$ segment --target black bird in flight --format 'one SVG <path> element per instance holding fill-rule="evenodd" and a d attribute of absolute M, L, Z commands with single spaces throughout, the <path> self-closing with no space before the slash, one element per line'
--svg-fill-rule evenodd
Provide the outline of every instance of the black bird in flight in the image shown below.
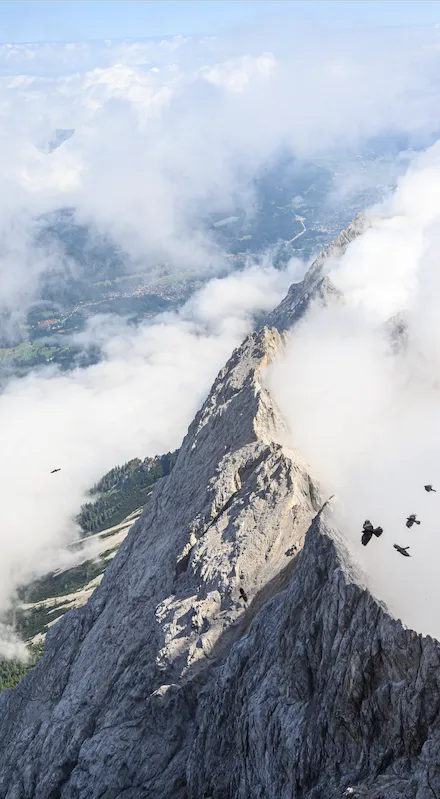
<path fill-rule="evenodd" d="M 409 548 L 409 546 L 405 547 L 402 547 L 396 544 L 393 544 L 394 548 L 401 554 L 406 557 L 411 557 L 409 553 L 407 551 Z"/>
<path fill-rule="evenodd" d="M 247 595 L 242 587 L 240 587 L 239 590 L 239 592 L 244 601 L 247 602 L 248 600 L 248 599 Z"/>
<path fill-rule="evenodd" d="M 378 537 L 383 533 L 383 529 L 380 527 L 374 528 L 372 524 L 369 520 L 365 520 L 363 527 L 363 531 L 361 539 L 362 545 L 366 546 L 372 538 L 373 534 Z"/>
<path fill-rule="evenodd" d="M 407 518 L 406 525 L 409 529 L 410 528 L 412 527 L 414 523 L 418 525 L 422 524 L 421 523 L 420 521 L 416 519 L 416 514 L 412 514 Z"/>
<path fill-rule="evenodd" d="M 59 468 L 57 468 L 53 470 L 49 473 L 53 474 L 60 471 L 61 469 Z"/>
<path fill-rule="evenodd" d="M 424 487 L 426 492 L 436 492 L 432 485 L 425 485 Z"/>

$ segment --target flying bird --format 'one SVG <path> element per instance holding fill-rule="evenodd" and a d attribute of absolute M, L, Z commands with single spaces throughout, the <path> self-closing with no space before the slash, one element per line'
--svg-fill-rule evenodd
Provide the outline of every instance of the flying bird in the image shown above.
<path fill-rule="evenodd" d="M 405 547 L 402 547 L 396 544 L 393 544 L 394 548 L 401 554 L 406 557 L 411 557 L 411 556 L 407 551 L 409 548 L 409 546 Z"/>
<path fill-rule="evenodd" d="M 363 527 L 363 531 L 361 539 L 362 545 L 366 546 L 372 538 L 373 534 L 378 537 L 383 533 L 383 529 L 380 527 L 374 528 L 370 520 L 365 520 Z"/>
<path fill-rule="evenodd" d="M 240 587 L 239 590 L 239 592 L 244 601 L 247 602 L 248 600 L 248 599 L 247 595 L 242 587 Z"/>
<path fill-rule="evenodd" d="M 421 523 L 420 521 L 416 519 L 416 514 L 412 514 L 407 518 L 406 525 L 409 529 L 410 528 L 412 527 L 414 523 L 418 525 L 422 524 Z"/>
<path fill-rule="evenodd" d="M 60 471 L 61 469 L 59 468 L 57 468 L 53 470 L 49 473 L 53 474 Z"/>
<path fill-rule="evenodd" d="M 425 485 L 424 487 L 425 491 L 430 492 L 436 492 L 432 485 Z"/>

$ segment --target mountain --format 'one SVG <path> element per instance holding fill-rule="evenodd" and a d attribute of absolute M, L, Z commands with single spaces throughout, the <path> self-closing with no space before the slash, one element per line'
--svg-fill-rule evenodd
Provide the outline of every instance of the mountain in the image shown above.
<path fill-rule="evenodd" d="M 83 505 L 77 519 L 84 535 L 103 531 L 110 527 L 120 524 L 127 516 L 145 505 L 155 483 L 160 479 L 168 475 L 174 464 L 178 453 L 174 452 L 141 460 L 137 458 L 133 459 L 122 466 L 115 467 L 106 474 L 89 492 L 92 501 Z"/>
<path fill-rule="evenodd" d="M 174 464 L 177 452 L 142 460 L 136 458 L 112 469 L 88 492 L 91 500 L 82 507 L 76 519 L 81 528 L 82 538 L 70 545 L 70 549 L 76 551 L 76 565 L 46 574 L 19 589 L 14 607 L 9 616 L 17 631 L 26 642 L 33 656 L 30 665 L 0 660 L 0 691 L 5 687 L 11 687 L 11 673 L 17 683 L 30 666 L 35 665 L 36 655 L 41 655 L 41 644 L 49 627 L 56 623 L 71 609 L 84 605 L 101 581 L 103 574 L 131 528 L 149 500 L 154 484 L 168 475 Z M 1 681 L 2 668 L 8 679 Z"/>
<path fill-rule="evenodd" d="M 56 129 L 52 135 L 49 141 L 46 143 L 45 148 L 46 152 L 50 154 L 73 136 L 75 132 L 75 129 Z"/>
<path fill-rule="evenodd" d="M 301 455 L 282 444 L 286 424 L 263 382 L 264 367 L 282 353 L 289 304 L 285 300 L 270 317 L 272 326 L 251 333 L 221 370 L 208 397 L 189 428 L 171 473 L 157 484 L 143 513 L 130 531 L 87 604 L 68 613 L 48 631 L 44 657 L 14 690 L 0 695 L 0 796 L 9 799 L 96 799 L 100 797 L 131 799 L 335 799 L 345 795 L 393 799 L 440 797 L 440 732 L 439 643 L 405 629 L 371 596 L 331 520 L 330 507 Z M 318 260 L 301 285 L 289 291 L 293 322 L 299 301 L 325 286 L 325 259 Z M 340 248 L 363 227 L 355 223 L 338 242 Z"/>
<path fill-rule="evenodd" d="M 286 331 L 301 319 L 312 301 L 316 301 L 321 305 L 325 305 L 329 302 L 342 299 L 342 295 L 325 274 L 326 262 L 333 258 L 341 257 L 350 243 L 365 231 L 368 225 L 366 218 L 363 214 L 359 213 L 348 227 L 340 233 L 336 239 L 318 255 L 306 273 L 302 281 L 291 285 L 287 294 L 276 309 L 266 317 L 263 324 L 268 327 L 275 327 L 281 332 Z"/>

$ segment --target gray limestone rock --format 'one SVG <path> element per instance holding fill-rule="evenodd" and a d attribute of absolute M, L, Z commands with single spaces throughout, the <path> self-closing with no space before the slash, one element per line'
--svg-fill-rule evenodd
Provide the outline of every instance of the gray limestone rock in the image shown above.
<path fill-rule="evenodd" d="M 280 445 L 286 425 L 261 379 L 262 368 L 282 353 L 282 338 L 277 330 L 265 328 L 249 336 L 218 375 L 209 396 L 188 430 L 171 474 L 157 485 L 142 517 L 134 525 L 88 605 L 68 613 L 48 632 L 45 657 L 15 690 L 0 695 L 0 798 L 5 799 L 274 799 L 335 799 L 344 795 L 388 799 L 431 799 L 440 795 L 440 645 L 403 628 L 364 588 L 363 576 L 354 567 L 308 467 L 299 455 Z M 272 316 L 272 324 L 282 330 L 295 320 L 297 304 L 284 301 Z M 346 233 L 337 247 L 344 247 L 350 235 Z"/>
<path fill-rule="evenodd" d="M 330 259 L 337 258 L 343 255 L 349 244 L 356 238 L 364 232 L 368 224 L 364 214 L 358 214 L 351 224 L 326 248 L 316 258 L 306 273 L 302 281 L 291 286 L 286 296 L 275 310 L 270 313 L 263 322 L 263 326 L 275 327 L 281 332 L 285 331 L 302 318 L 313 300 L 324 306 L 333 302 L 342 301 L 342 294 L 333 284 L 329 278 L 323 273 L 324 266 Z"/>
<path fill-rule="evenodd" d="M 294 546 L 300 550 L 306 531 L 319 506 L 319 492 L 303 460 L 274 441 L 281 436 L 285 423 L 260 379 L 262 367 L 281 352 L 281 339 L 276 330 L 251 334 L 219 375 L 206 402 L 191 425 L 170 476 L 159 484 L 144 514 L 134 526 L 86 607 L 68 613 L 48 634 L 44 659 L 15 690 L 0 696 L 0 797 L 20 797 L 177 796 L 186 796 L 186 763 L 196 727 L 195 713 L 199 692 L 268 598 L 285 586 L 295 565 L 295 557 L 286 553 Z M 242 586 L 248 597 L 247 607 L 239 593 Z"/>
<path fill-rule="evenodd" d="M 338 533 L 333 528 L 325 510 L 314 519 L 289 586 L 263 607 L 245 637 L 233 648 L 216 682 L 201 700 L 198 711 L 199 725 L 189 764 L 189 797 L 200 797 L 207 791 L 216 799 L 223 797 L 308 798 L 341 797 L 347 788 L 353 788 L 351 795 L 383 799 L 440 797 L 440 762 L 438 758 L 440 742 L 440 645 L 405 628 L 385 612 L 362 586 L 362 576 L 356 573 Z"/>

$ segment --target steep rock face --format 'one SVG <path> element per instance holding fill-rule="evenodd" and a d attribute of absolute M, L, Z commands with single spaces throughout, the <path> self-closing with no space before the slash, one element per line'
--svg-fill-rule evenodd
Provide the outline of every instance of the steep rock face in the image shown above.
<path fill-rule="evenodd" d="M 318 493 L 302 460 L 273 442 L 284 430 L 284 422 L 260 380 L 260 369 L 281 350 L 279 333 L 265 330 L 251 335 L 220 373 L 205 404 L 190 427 L 171 475 L 158 486 L 144 516 L 136 523 L 87 606 L 71 612 L 48 632 L 45 658 L 13 693 L 5 692 L 0 699 L 0 797 L 47 797 L 186 796 L 185 763 L 193 735 L 199 682 L 207 681 L 208 674 L 242 634 L 250 618 L 238 589 L 243 588 L 254 610 L 286 583 L 305 533 L 318 507 Z"/>
<path fill-rule="evenodd" d="M 368 593 L 322 503 L 317 488 L 300 456 L 275 443 L 283 438 L 284 422 L 260 379 L 261 369 L 282 352 L 282 339 L 277 331 L 264 329 L 249 336 L 220 373 L 205 404 L 190 427 L 171 475 L 158 485 L 147 510 L 131 531 L 87 606 L 69 613 L 49 631 L 44 660 L 15 690 L 0 696 L 0 796 L 9 799 L 210 799 L 339 799 L 345 791 L 372 799 L 429 799 L 440 796 L 440 648 L 437 642 L 403 629 Z M 284 301 L 272 316 L 272 323 L 282 331 L 294 318 L 298 305 Z"/>
<path fill-rule="evenodd" d="M 275 310 L 266 317 L 263 324 L 268 327 L 276 327 L 280 332 L 284 332 L 303 317 L 312 301 L 316 301 L 323 306 L 333 302 L 342 300 L 342 295 L 327 276 L 323 274 L 323 268 L 328 259 L 337 258 L 344 254 L 349 244 L 356 238 L 363 233 L 368 224 L 364 215 L 358 214 L 351 224 L 326 248 L 316 258 L 306 273 L 302 281 L 291 286 L 286 296 Z"/>
<path fill-rule="evenodd" d="M 289 587 L 264 606 L 246 636 L 235 645 L 222 671 L 199 707 L 199 728 L 189 764 L 189 796 L 283 799 L 330 799 L 342 796 L 347 787 L 353 789 L 346 795 L 367 796 L 371 799 L 426 799 L 440 796 L 440 644 L 403 628 L 362 587 L 362 575 L 356 573 L 340 538 L 324 511 L 314 520 Z"/>

